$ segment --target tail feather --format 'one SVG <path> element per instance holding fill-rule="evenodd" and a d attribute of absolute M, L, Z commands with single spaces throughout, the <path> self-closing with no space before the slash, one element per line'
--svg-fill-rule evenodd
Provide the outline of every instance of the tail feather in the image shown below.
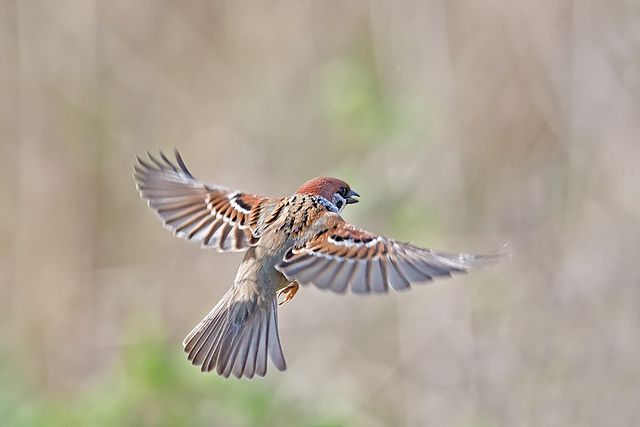
<path fill-rule="evenodd" d="M 268 318 L 263 318 L 260 322 L 260 335 L 258 343 L 258 347 L 256 357 L 256 374 L 259 376 L 263 376 L 266 374 L 267 366 L 268 334 Z"/>
<path fill-rule="evenodd" d="M 277 320 L 277 301 L 275 296 L 269 304 L 260 304 L 257 298 L 247 300 L 246 295 L 240 295 L 235 287 L 230 289 L 214 308 L 188 335 L 183 342 L 185 352 L 188 353 L 188 359 L 195 365 L 200 366 L 203 372 L 216 370 L 218 374 L 226 378 L 233 374 L 237 378 L 244 376 L 251 379 L 254 375 L 265 376 L 267 371 L 267 360 L 268 356 L 279 371 L 287 369 L 279 338 Z"/>
<path fill-rule="evenodd" d="M 252 377 L 254 371 L 249 369 L 248 365 L 249 353 L 249 349 L 251 342 L 253 336 L 255 332 L 253 327 L 250 327 L 243 337 L 241 342 L 238 345 L 239 353 L 235 360 L 232 370 L 233 374 L 236 378 L 240 378 L 246 371 L 247 376 L 251 375 Z"/>
<path fill-rule="evenodd" d="M 272 307 L 270 311 L 269 346 L 269 353 L 272 363 L 280 370 L 286 370 L 286 361 L 283 354 L 279 337 L 278 329 L 277 306 L 277 299 L 272 299 Z"/>
<path fill-rule="evenodd" d="M 253 377 L 255 373 L 256 361 L 258 350 L 258 345 L 260 332 L 260 328 L 258 324 L 253 324 L 250 329 L 252 333 L 248 348 L 247 362 L 244 369 L 244 375 L 249 378 Z"/>

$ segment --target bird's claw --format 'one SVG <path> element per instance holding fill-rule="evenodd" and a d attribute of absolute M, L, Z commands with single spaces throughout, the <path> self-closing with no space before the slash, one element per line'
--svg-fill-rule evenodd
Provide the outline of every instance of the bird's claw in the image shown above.
<path fill-rule="evenodd" d="M 278 305 L 282 305 L 287 302 L 293 299 L 299 288 L 299 283 L 295 281 L 290 284 L 284 288 L 279 291 L 277 296 L 279 301 L 278 300 Z M 281 301 L 280 302 L 280 297 L 283 297 Z"/>

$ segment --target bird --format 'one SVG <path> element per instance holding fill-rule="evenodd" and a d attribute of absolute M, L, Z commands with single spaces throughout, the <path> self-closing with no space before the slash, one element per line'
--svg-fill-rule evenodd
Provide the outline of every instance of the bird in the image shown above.
<path fill-rule="evenodd" d="M 345 207 L 358 202 L 360 195 L 343 180 L 330 177 L 313 178 L 300 186 L 293 194 L 282 197 L 266 197 L 201 182 L 192 175 L 176 148 L 173 161 L 160 151 L 159 158 L 147 152 L 147 158 L 137 157 L 132 169 L 135 183 L 141 197 L 175 236 L 198 243 L 204 248 L 214 248 L 219 252 L 245 252 L 232 285 L 223 297 L 184 339 L 183 346 L 189 361 L 203 372 L 215 371 L 223 378 L 265 376 L 269 358 L 277 370 L 284 371 L 287 367 L 278 332 L 278 306 L 290 301 L 302 286 L 310 285 L 337 293 L 376 294 L 407 290 L 414 284 L 469 271 L 473 268 L 496 262 L 505 255 L 499 252 L 484 255 L 454 254 L 424 248 L 369 232 L 347 222 L 340 215 Z"/>

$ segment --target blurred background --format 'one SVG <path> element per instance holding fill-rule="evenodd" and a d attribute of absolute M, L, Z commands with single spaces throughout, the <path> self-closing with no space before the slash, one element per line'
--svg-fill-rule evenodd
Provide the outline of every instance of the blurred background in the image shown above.
<path fill-rule="evenodd" d="M 484 426 L 633 426 L 640 416 L 640 240 L 640 8 L 638 2 L 498 0 L 479 2 L 429 0 L 349 2 L 117 1 L 0 1 L 0 420 L 7 426 Z M 395 238 L 446 251 L 491 252 L 508 241 L 512 259 L 489 269 L 386 296 L 338 296 L 307 287 L 279 311 L 281 337 L 290 370 L 250 381 L 225 380 L 192 367 L 182 353 L 181 340 L 229 288 L 242 255 L 210 252 L 171 236 L 137 196 L 130 171 L 135 154 L 178 147 L 196 178 L 270 196 L 288 194 L 314 175 L 335 175 L 348 181 L 363 197 L 343 213 L 346 220 Z"/>

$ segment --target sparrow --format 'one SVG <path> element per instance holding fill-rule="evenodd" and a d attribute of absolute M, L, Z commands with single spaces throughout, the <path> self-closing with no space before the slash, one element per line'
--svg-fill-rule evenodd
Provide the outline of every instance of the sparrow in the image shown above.
<path fill-rule="evenodd" d="M 278 370 L 283 371 L 286 367 L 278 330 L 278 306 L 292 299 L 301 285 L 311 285 L 338 293 L 352 292 L 357 294 L 386 293 L 391 289 L 402 292 L 414 284 L 461 272 L 499 260 L 503 254 L 478 255 L 446 253 L 416 246 L 372 233 L 345 222 L 340 214 L 347 205 L 357 203 L 359 195 L 345 181 L 327 176 L 308 180 L 291 195 L 282 197 L 264 197 L 201 182 L 193 176 L 176 149 L 175 161 L 171 161 L 161 151 L 158 158 L 148 153 L 148 159 L 137 158 L 133 174 L 139 194 L 157 214 L 165 227 L 181 238 L 199 243 L 204 248 L 214 248 L 220 252 L 232 251 L 245 253 L 232 286 L 208 314 L 184 339 L 183 345 L 189 361 L 205 372 L 216 370 L 220 376 L 250 377 L 267 375 L 267 356 Z"/>

